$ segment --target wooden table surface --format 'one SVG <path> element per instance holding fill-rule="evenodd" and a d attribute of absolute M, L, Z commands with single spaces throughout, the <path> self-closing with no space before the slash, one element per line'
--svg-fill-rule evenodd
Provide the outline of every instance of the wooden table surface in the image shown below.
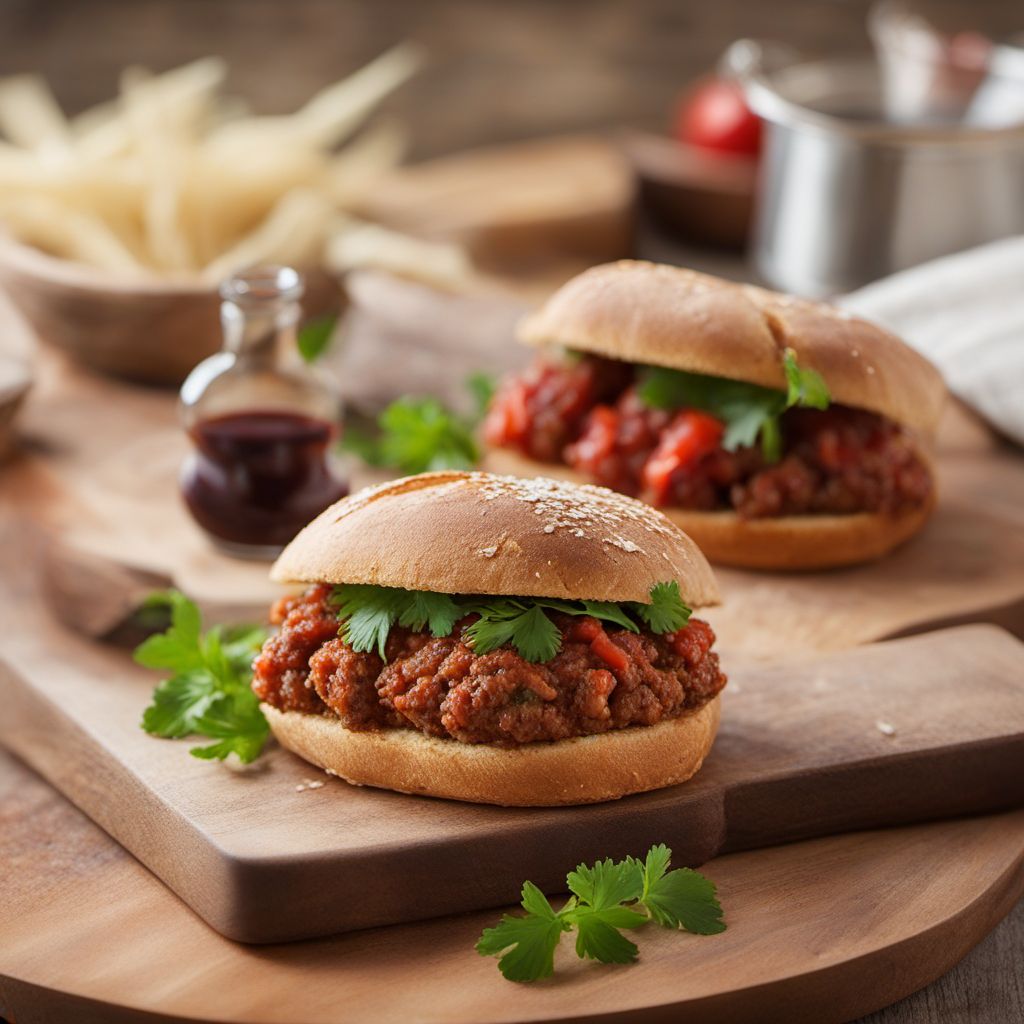
<path fill-rule="evenodd" d="M 1024 901 L 998 927 L 955 968 L 938 981 L 910 997 L 862 1020 L 862 1024 L 967 1024 L 1021 1020 L 1024 1015 L 1024 992 L 1020 977 L 1021 952 L 1024 948 Z M 0 855 L 13 863 L 37 856 L 44 850 L 46 861 L 71 873 L 86 873 L 94 866 L 132 857 L 47 784 L 5 751 L 0 750 Z M 0 981 L 0 1009 L 7 1001 Z"/>

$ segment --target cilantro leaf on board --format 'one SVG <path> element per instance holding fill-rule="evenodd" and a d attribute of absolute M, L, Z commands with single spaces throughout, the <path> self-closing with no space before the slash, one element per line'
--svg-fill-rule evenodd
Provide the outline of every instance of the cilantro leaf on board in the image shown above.
<path fill-rule="evenodd" d="M 725 929 L 713 883 L 690 869 L 668 870 L 672 852 L 662 844 L 651 848 L 643 862 L 631 856 L 618 863 L 606 858 L 588 867 L 582 863 L 566 877 L 567 886 L 573 895 L 557 913 L 537 887 L 527 881 L 522 888 L 522 905 L 526 916 L 504 915 L 496 927 L 485 929 L 475 948 L 482 956 L 500 956 L 498 967 L 506 979 L 522 982 L 539 980 L 550 976 L 554 969 L 554 954 L 563 932 L 576 931 L 575 949 L 577 956 L 605 963 L 629 963 L 638 959 L 639 947 L 622 933 L 622 929 L 635 929 L 651 922 L 674 929 L 682 928 L 700 934 L 711 934 Z"/>
<path fill-rule="evenodd" d="M 378 421 L 382 431 L 379 443 L 379 455 L 382 465 L 395 467 L 407 473 L 414 473 L 444 469 L 472 469 L 479 459 L 479 451 L 471 428 L 455 416 L 434 398 L 400 398 L 384 409 Z"/>
<path fill-rule="evenodd" d="M 201 734 L 218 741 L 210 746 L 193 748 L 192 753 L 197 757 L 223 759 L 233 753 L 246 764 L 258 756 L 270 732 L 250 685 L 252 660 L 266 638 L 267 631 L 255 626 L 215 627 L 202 634 L 199 609 L 182 594 L 172 591 L 151 597 L 147 603 L 151 608 L 163 602 L 171 611 L 171 626 L 163 633 L 150 637 L 136 648 L 135 660 L 146 667 L 169 669 L 174 673 L 155 688 L 150 705 L 143 712 L 141 726 L 149 734 L 169 739 Z"/>
<path fill-rule="evenodd" d="M 473 374 L 464 382 L 473 404 L 473 414 L 461 417 L 432 397 L 403 396 L 386 407 L 377 418 L 377 432 L 374 436 L 350 426 L 342 436 L 341 446 L 370 465 L 395 468 L 409 474 L 442 469 L 472 469 L 480 460 L 480 451 L 475 432 L 486 411 L 495 387 L 493 379 L 485 374 Z"/>
<path fill-rule="evenodd" d="M 637 960 L 639 950 L 635 943 L 623 936 L 618 928 L 636 928 L 647 923 L 648 918 L 644 915 L 621 905 L 601 910 L 587 907 L 579 907 L 571 916 L 577 930 L 576 951 L 579 957 L 594 959 L 604 963 L 628 963 Z"/>
<path fill-rule="evenodd" d="M 173 676 L 159 684 L 154 690 L 151 704 L 143 711 L 142 726 L 147 733 L 166 738 L 180 738 L 197 733 L 197 723 L 218 695 L 216 681 L 209 673 L 198 671 Z"/>
<path fill-rule="evenodd" d="M 492 375 L 482 372 L 477 372 L 468 376 L 464 383 L 473 401 L 473 426 L 482 421 L 486 414 L 491 401 L 497 389 L 497 382 Z"/>
<path fill-rule="evenodd" d="M 310 320 L 299 329 L 297 336 L 297 346 L 302 357 L 305 361 L 311 363 L 317 360 L 327 349 L 331 340 L 337 321 L 337 316 L 329 315 Z"/>
<path fill-rule="evenodd" d="M 551 976 L 554 969 L 553 959 L 561 934 L 570 927 L 567 921 L 555 913 L 547 899 L 533 883 L 527 881 L 522 888 L 522 908 L 528 912 L 526 917 L 503 915 L 498 926 L 484 930 L 475 948 L 483 956 L 501 956 L 498 966 L 505 978 L 515 981 L 529 981 Z"/>
<path fill-rule="evenodd" d="M 163 605 L 171 610 L 171 625 L 165 632 L 150 636 L 137 647 L 134 653 L 134 660 L 145 667 L 154 669 L 165 668 L 180 673 L 193 671 L 202 667 L 202 657 L 199 645 L 201 624 L 198 608 L 176 590 L 151 594 L 144 603 L 148 609 Z"/>
<path fill-rule="evenodd" d="M 228 699 L 217 702 L 197 720 L 195 731 L 202 735 L 217 739 L 216 743 L 203 747 L 192 748 L 190 752 L 193 756 L 203 759 L 223 759 L 233 752 L 242 763 L 251 763 L 259 754 L 269 735 L 269 727 L 257 701 L 246 700 L 243 693 L 239 693 Z"/>
<path fill-rule="evenodd" d="M 782 453 L 779 418 L 784 411 L 796 405 L 821 409 L 828 408 L 830 396 L 823 378 L 815 370 L 800 368 L 793 349 L 786 349 L 783 355 L 783 366 L 788 388 L 784 391 L 734 380 L 655 366 L 641 367 L 637 393 L 642 402 L 652 408 L 666 409 L 693 408 L 708 412 L 726 424 L 721 446 L 727 451 L 752 446 L 760 436 L 764 458 L 770 462 L 778 462 Z"/>
<path fill-rule="evenodd" d="M 616 863 L 609 859 L 597 862 L 591 867 L 581 864 L 566 876 L 568 888 L 580 901 L 598 910 L 606 909 L 624 902 L 638 899 L 643 891 L 643 874 L 635 861 L 628 860 Z"/>
<path fill-rule="evenodd" d="M 672 852 L 662 844 L 651 848 L 643 865 L 636 863 L 643 873 L 643 887 L 641 900 L 655 921 L 665 927 L 680 928 L 699 934 L 716 934 L 726 929 L 722 917 L 722 909 L 717 899 L 715 887 L 706 877 L 688 868 L 667 871 Z"/>

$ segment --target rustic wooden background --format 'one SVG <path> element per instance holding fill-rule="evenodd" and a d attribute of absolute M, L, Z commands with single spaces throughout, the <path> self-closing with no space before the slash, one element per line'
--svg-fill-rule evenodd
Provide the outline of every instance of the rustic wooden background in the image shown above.
<path fill-rule="evenodd" d="M 386 107 L 410 126 L 413 158 L 423 158 L 480 144 L 575 130 L 611 128 L 625 124 L 655 129 L 666 126 L 676 93 L 687 82 L 709 69 L 730 40 L 745 35 L 780 39 L 818 53 L 865 48 L 866 0 L 437 0 L 0 0 L 0 75 L 37 71 L 48 77 L 60 100 L 71 113 L 111 97 L 123 65 L 137 63 L 161 70 L 213 52 L 229 60 L 231 89 L 265 112 L 293 110 L 317 88 L 331 82 L 401 39 L 415 39 L 428 49 L 430 63 L 417 80 L 394 97 Z M 1020 908 L 955 970 L 926 990 L 870 1018 L 871 1024 L 956 1024 L 1013 1019 L 1024 1011 L 1024 906 Z M 954 22 L 977 24 L 1024 16 L 1012 0 L 929 3 Z M 21 780 L 13 792 L 45 809 L 64 802 L 3 757 L 3 774 Z M 17 800 L 4 807 L 0 819 L 24 811 Z"/>
<path fill-rule="evenodd" d="M 430 66 L 387 105 L 413 129 L 413 157 L 426 157 L 484 143 L 567 131 L 629 124 L 653 129 L 666 125 L 679 87 L 709 69 L 729 42 L 741 36 L 776 38 L 819 53 L 866 48 L 865 20 L 870 0 L 0 0 L 0 74 L 38 70 L 51 81 L 60 100 L 73 112 L 111 97 L 121 67 L 136 62 L 159 71 L 207 54 L 223 54 L 231 64 L 231 87 L 264 112 L 293 110 L 318 87 L 331 82 L 402 38 L 421 42 L 429 53 Z M 954 24 L 1006 23 L 1019 9 L 1014 0 L 929 0 L 928 9 L 942 9 Z"/>

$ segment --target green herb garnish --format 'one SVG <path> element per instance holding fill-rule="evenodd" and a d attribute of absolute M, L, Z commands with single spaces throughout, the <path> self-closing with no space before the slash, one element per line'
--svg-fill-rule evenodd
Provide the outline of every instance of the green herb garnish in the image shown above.
<path fill-rule="evenodd" d="M 251 662 L 267 637 L 266 629 L 250 626 L 211 629 L 202 634 L 200 614 L 196 605 L 176 590 L 152 595 L 145 604 L 149 608 L 161 606 L 170 608 L 171 625 L 165 632 L 149 637 L 133 652 L 136 662 L 148 668 L 170 670 L 174 674 L 156 687 L 150 704 L 143 713 L 142 728 L 152 735 L 168 738 L 202 735 L 217 741 L 211 745 L 191 748 L 191 755 L 205 759 L 224 759 L 233 753 L 244 763 L 250 763 L 259 755 L 270 731 L 251 687 Z"/>
<path fill-rule="evenodd" d="M 661 367 L 645 367 L 641 370 L 638 394 L 642 402 L 650 407 L 663 409 L 692 408 L 703 410 L 723 421 L 726 427 L 721 446 L 729 451 L 754 444 L 760 436 L 763 455 L 768 462 L 777 462 L 781 457 L 781 434 L 779 418 L 788 408 L 798 406 L 826 409 L 831 399 L 825 382 L 816 371 L 799 367 L 793 349 L 786 349 L 783 356 L 783 367 L 787 382 L 786 392 L 744 382 Z"/>
<path fill-rule="evenodd" d="M 668 871 L 672 851 L 664 844 L 652 847 L 643 862 L 632 857 L 617 863 L 607 859 L 588 867 L 581 864 L 565 879 L 572 896 L 557 913 L 542 892 L 528 880 L 523 886 L 521 904 L 526 916 L 504 915 L 497 927 L 485 929 L 475 948 L 483 956 L 500 956 L 498 967 L 505 978 L 514 981 L 533 981 L 550 976 L 554 970 L 554 954 L 563 932 L 576 931 L 576 954 L 581 958 L 591 958 L 603 963 L 628 963 L 637 960 L 639 949 L 620 929 L 635 929 L 651 921 L 670 929 L 682 929 L 699 934 L 715 934 L 726 930 L 714 884 L 698 872 L 685 868 Z"/>
<path fill-rule="evenodd" d="M 546 611 L 554 611 L 572 615 L 590 615 L 638 633 L 641 624 L 659 634 L 675 632 L 687 624 L 691 612 L 681 599 L 677 581 L 656 584 L 651 591 L 651 603 L 574 601 L 552 599 L 470 595 L 452 595 L 367 585 L 346 584 L 336 587 L 331 598 L 343 623 L 341 634 L 356 652 L 377 651 L 383 659 L 390 630 L 396 624 L 416 630 L 428 628 L 434 637 L 450 636 L 458 619 L 473 613 L 480 617 L 465 632 L 476 654 L 483 654 L 509 643 L 529 662 L 545 662 L 554 658 L 561 646 L 561 633 Z"/>
<path fill-rule="evenodd" d="M 337 321 L 337 316 L 329 315 L 310 320 L 299 329 L 297 336 L 297 346 L 302 357 L 305 361 L 311 363 L 317 360 L 326 350 L 332 337 Z"/>
<path fill-rule="evenodd" d="M 357 455 L 370 465 L 397 469 L 408 474 L 447 469 L 471 469 L 479 462 L 481 454 L 475 433 L 494 391 L 494 381 L 485 374 L 475 374 L 466 380 L 466 387 L 472 397 L 474 409 L 470 416 L 461 416 L 451 411 L 435 398 L 405 396 L 396 400 L 386 407 L 377 419 L 378 433 L 371 435 L 352 427 L 346 429 L 341 444 L 342 448 Z"/>

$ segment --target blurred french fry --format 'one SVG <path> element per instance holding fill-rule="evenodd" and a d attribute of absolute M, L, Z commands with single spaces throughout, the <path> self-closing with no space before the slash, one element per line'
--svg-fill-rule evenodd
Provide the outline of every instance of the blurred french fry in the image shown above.
<path fill-rule="evenodd" d="M 138 273 L 142 266 L 103 221 L 72 209 L 56 200 L 37 196 L 20 198 L 13 203 L 0 200 L 0 218 L 17 233 L 19 238 L 53 255 L 90 264 L 101 269 L 123 273 Z"/>
<path fill-rule="evenodd" d="M 324 177 L 324 190 L 341 208 L 358 200 L 379 181 L 382 175 L 396 167 L 405 155 L 408 141 L 406 131 L 393 121 L 385 121 L 366 129 L 343 150 L 332 159 Z"/>
<path fill-rule="evenodd" d="M 418 281 L 450 291 L 462 290 L 473 278 L 473 268 L 466 252 L 461 247 L 446 243 L 427 242 L 369 223 L 347 220 L 328 242 L 325 261 L 328 268 L 338 273 L 367 268 L 385 270 L 394 275 Z"/>
<path fill-rule="evenodd" d="M 227 124 L 210 135 L 209 144 L 214 147 L 243 145 L 249 143 L 300 145 L 323 149 L 332 149 L 358 128 L 377 104 L 415 73 L 421 62 L 420 49 L 412 44 L 402 44 L 388 51 L 352 75 L 320 92 L 295 114 L 289 116 L 251 117 Z"/>
<path fill-rule="evenodd" d="M 320 193 L 307 189 L 300 189 L 286 194 L 254 232 L 242 239 L 233 247 L 204 268 L 202 277 L 211 282 L 217 282 L 240 268 L 262 262 L 289 263 L 304 266 L 320 259 L 323 245 L 325 224 L 329 222 L 333 212 L 332 206 Z"/>
<path fill-rule="evenodd" d="M 322 260 L 326 240 L 334 230 L 348 231 L 348 221 L 338 216 L 362 198 L 403 156 L 406 137 L 395 125 L 384 123 L 366 129 L 344 146 L 384 97 L 414 72 L 421 58 L 416 48 L 405 44 L 386 53 L 346 79 L 323 90 L 293 115 L 252 117 L 242 102 L 221 96 L 227 68 L 221 58 L 206 58 L 158 75 L 139 67 L 124 70 L 119 97 L 66 120 L 43 80 L 28 75 L 0 81 L 0 177 L 0 222 L 24 241 L 58 255 L 106 268 L 215 279 L 242 265 L 266 259 L 304 263 Z"/>
<path fill-rule="evenodd" d="M 41 151 L 48 149 L 67 150 L 70 142 L 69 126 L 50 88 L 41 77 L 30 75 L 22 75 L 0 81 L 0 130 L 14 144 L 33 151 Z"/>
<path fill-rule="evenodd" d="M 205 120 L 212 118 L 218 88 L 224 83 L 227 71 L 225 62 L 220 58 L 207 57 L 156 76 L 137 68 L 126 69 L 121 82 L 134 92 L 141 90 L 158 103 L 165 124 L 176 123 L 197 132 Z M 85 159 L 102 159 L 124 153 L 132 140 L 132 132 L 123 95 L 116 100 L 93 107 L 71 120 L 70 129 L 77 153 Z"/>

